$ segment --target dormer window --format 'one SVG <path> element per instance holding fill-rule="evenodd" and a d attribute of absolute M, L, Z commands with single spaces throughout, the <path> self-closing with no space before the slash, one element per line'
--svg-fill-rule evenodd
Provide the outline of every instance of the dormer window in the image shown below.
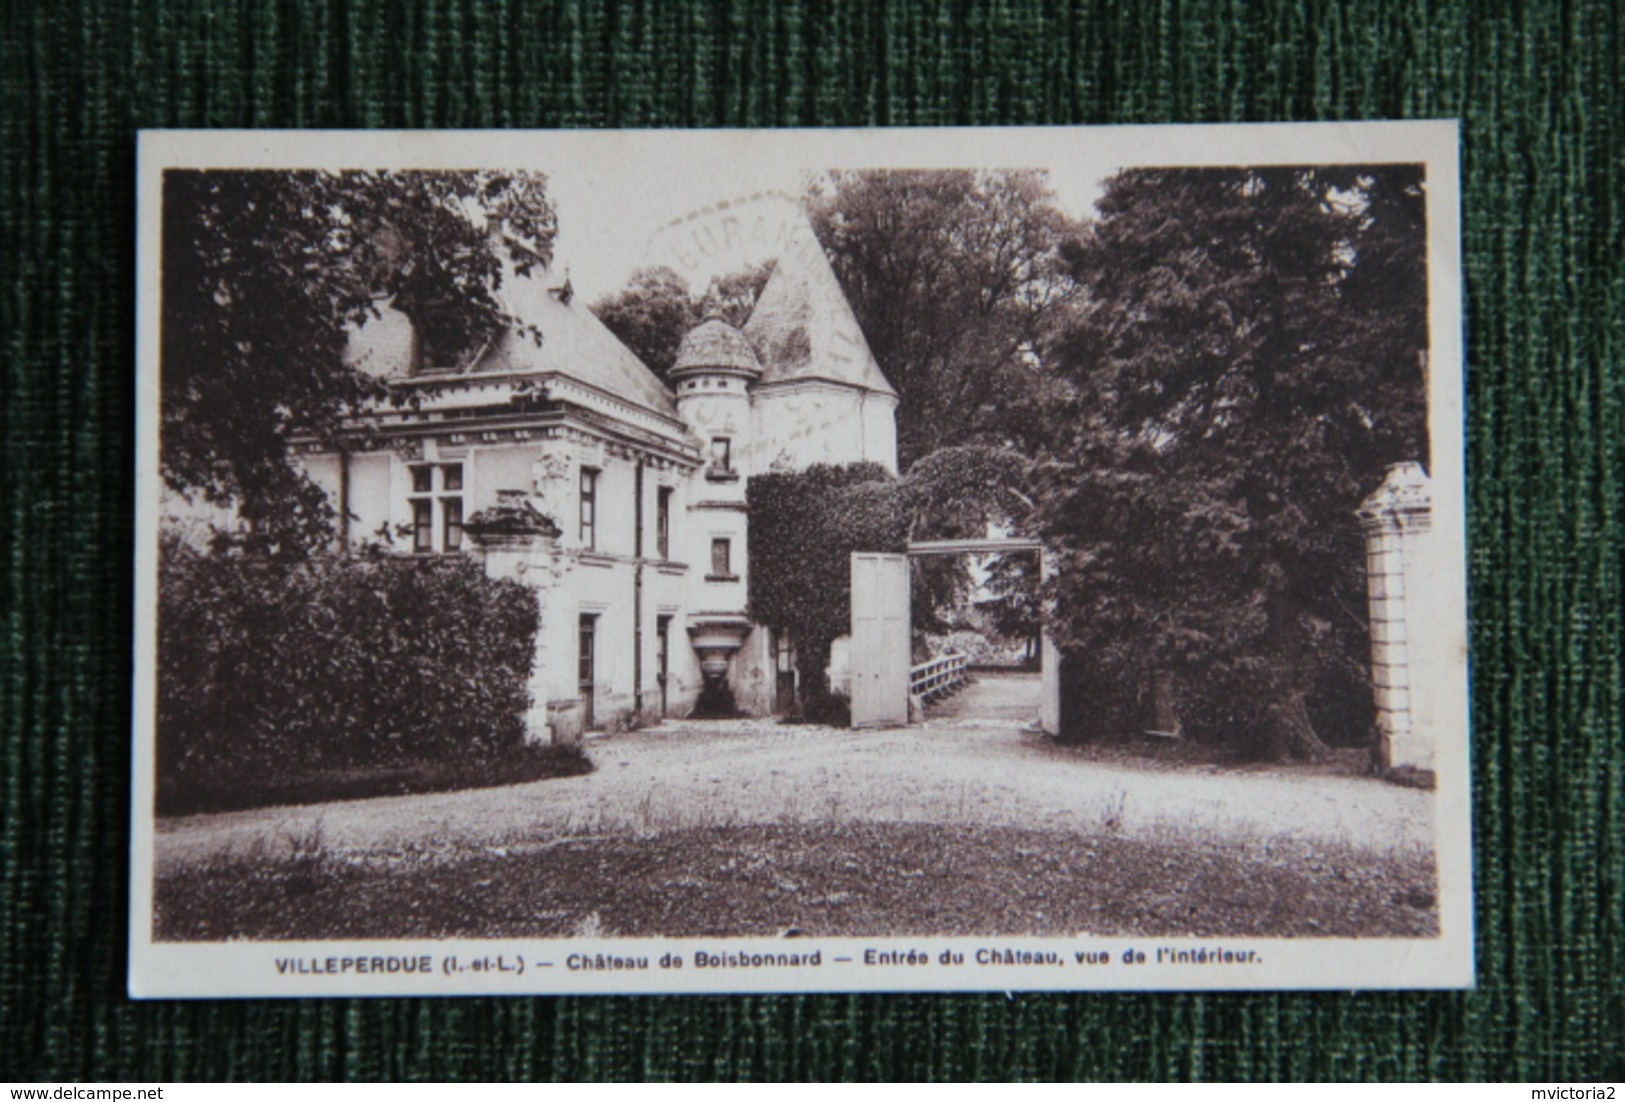
<path fill-rule="evenodd" d="M 411 369 L 412 374 L 428 374 L 457 371 L 464 367 L 477 346 L 465 320 L 458 309 L 447 300 L 428 297 L 425 293 L 408 290 L 400 293 L 394 301 L 395 307 L 408 318 L 412 326 Z"/>

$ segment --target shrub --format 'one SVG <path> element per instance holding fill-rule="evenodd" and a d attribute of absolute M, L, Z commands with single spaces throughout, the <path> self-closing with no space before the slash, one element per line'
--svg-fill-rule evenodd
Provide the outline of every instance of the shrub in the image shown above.
<path fill-rule="evenodd" d="M 919 637 L 919 645 L 915 658 L 916 662 L 932 660 L 954 653 L 964 654 L 971 666 L 994 665 L 1017 665 L 1022 661 L 1024 644 L 973 630 L 957 630 L 943 634 L 929 634 Z"/>
<path fill-rule="evenodd" d="M 703 686 L 689 715 L 690 719 L 726 719 L 739 718 L 744 714 L 738 709 L 735 696 L 730 686 L 723 684 L 712 684 L 708 682 Z"/>
<path fill-rule="evenodd" d="M 1132 681 L 1122 676 L 1112 667 L 1076 654 L 1061 652 L 1059 675 L 1061 723 L 1060 741 L 1079 743 L 1124 735 L 1134 729 L 1134 713 L 1138 703 L 1133 694 Z"/>
<path fill-rule="evenodd" d="M 798 708 L 781 719 L 781 723 L 789 725 L 815 725 L 841 727 L 851 727 L 850 698 L 844 694 L 827 690 L 807 697 L 799 702 Z"/>
<path fill-rule="evenodd" d="M 159 590 L 158 782 L 161 811 L 199 788 L 274 785 L 275 779 L 319 770 L 471 755 L 482 758 L 521 744 L 537 615 L 535 596 L 518 582 L 487 578 L 475 562 L 465 558 L 318 557 L 291 564 L 201 552 L 169 539 L 161 548 Z"/>
<path fill-rule="evenodd" d="M 1247 758 L 1281 760 L 1283 751 L 1272 742 L 1274 727 L 1259 718 L 1260 702 L 1270 700 L 1279 676 L 1271 664 L 1253 656 L 1169 668 L 1172 706 L 1185 737 L 1195 743 L 1225 748 Z M 1061 669 L 1063 741 L 1079 742 L 1132 735 L 1153 725 L 1152 662 L 1132 644 L 1103 647 L 1093 653 L 1063 655 Z M 1318 678 L 1304 705 L 1331 747 L 1368 746 L 1375 713 L 1363 670 L 1355 663 L 1338 664 L 1335 655 L 1319 656 Z"/>

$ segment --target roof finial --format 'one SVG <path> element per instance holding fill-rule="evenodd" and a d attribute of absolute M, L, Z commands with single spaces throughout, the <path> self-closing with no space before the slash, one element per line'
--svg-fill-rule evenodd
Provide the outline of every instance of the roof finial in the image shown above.
<path fill-rule="evenodd" d="M 573 288 L 570 277 L 569 262 L 565 261 L 564 280 L 560 286 L 550 289 L 550 294 L 560 303 L 568 306 L 573 298 Z"/>

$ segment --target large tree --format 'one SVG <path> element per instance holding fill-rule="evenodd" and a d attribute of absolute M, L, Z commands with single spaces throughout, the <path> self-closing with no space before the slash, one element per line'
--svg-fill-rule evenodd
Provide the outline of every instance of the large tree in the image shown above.
<path fill-rule="evenodd" d="M 1362 545 L 1353 512 L 1392 461 L 1426 458 L 1425 389 L 1426 313 L 1424 183 L 1418 166 L 1391 167 L 1133 170 L 1108 180 L 1098 219 L 1068 250 L 1071 272 L 1087 294 L 1059 358 L 1075 392 L 1054 411 L 1055 443 L 1042 466 L 1040 523 L 1059 555 L 1054 630 L 1092 694 L 1090 712 L 1110 724 L 1135 710 L 1130 691 L 1172 670 L 1187 727 L 1276 758 L 1320 753 L 1322 738 L 1360 742 L 1370 726 Z"/>
<path fill-rule="evenodd" d="M 687 281 L 671 267 L 661 266 L 636 270 L 625 288 L 600 299 L 591 306 L 593 313 L 662 380 L 667 379 L 683 336 L 702 320 Z"/>
<path fill-rule="evenodd" d="M 1026 453 L 1047 421 L 1036 415 L 1054 396 L 1054 383 L 1045 361 L 1050 336 L 1075 292 L 1058 252 L 1074 225 L 1056 205 L 1041 172 L 935 170 L 834 172 L 810 201 L 810 216 L 878 362 L 901 399 L 898 415 L 899 454 L 903 469 L 937 449 L 965 444 L 1009 445 Z"/>
<path fill-rule="evenodd" d="M 290 441 L 300 437 L 334 440 L 348 415 L 389 396 L 385 385 L 344 365 L 346 334 L 390 302 L 415 322 L 419 354 L 427 366 L 448 366 L 500 326 L 511 323 L 495 294 L 506 269 L 522 276 L 549 258 L 556 225 L 542 175 L 483 172 L 170 171 L 164 175 L 160 452 L 163 477 L 172 490 L 234 509 L 259 550 L 296 554 L 328 537 L 332 513 L 321 492 L 291 463 Z"/>

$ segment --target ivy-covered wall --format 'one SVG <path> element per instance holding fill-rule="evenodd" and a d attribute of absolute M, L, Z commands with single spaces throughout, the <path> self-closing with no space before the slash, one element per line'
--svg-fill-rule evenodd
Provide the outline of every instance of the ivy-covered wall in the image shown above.
<path fill-rule="evenodd" d="M 773 472 L 750 477 L 747 488 L 747 512 L 750 535 L 750 615 L 754 621 L 790 635 L 795 643 L 803 705 L 815 708 L 828 691 L 826 672 L 832 641 L 849 631 L 851 611 L 851 552 L 904 552 L 909 535 L 900 481 L 876 463 L 844 465 L 816 465 L 798 472 Z"/>

